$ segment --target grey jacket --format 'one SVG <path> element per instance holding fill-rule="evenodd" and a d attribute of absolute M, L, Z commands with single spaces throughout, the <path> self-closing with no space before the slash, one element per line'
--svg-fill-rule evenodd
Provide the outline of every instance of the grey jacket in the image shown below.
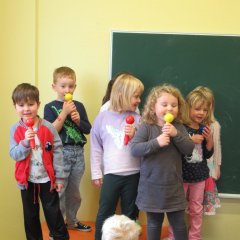
<path fill-rule="evenodd" d="M 136 203 L 139 209 L 149 212 L 169 212 L 182 210 L 186 208 L 186 201 L 183 187 L 182 172 L 182 156 L 187 155 L 192 153 L 194 146 L 194 144 L 189 137 L 185 128 L 182 124 L 173 122 L 173 124 L 177 130 L 177 136 L 171 138 L 170 144 L 164 147 L 160 147 L 156 139 L 162 132 L 162 127 L 143 123 L 138 130 L 131 142 L 131 151 L 134 156 L 142 157 L 140 169 L 140 178 Z"/>

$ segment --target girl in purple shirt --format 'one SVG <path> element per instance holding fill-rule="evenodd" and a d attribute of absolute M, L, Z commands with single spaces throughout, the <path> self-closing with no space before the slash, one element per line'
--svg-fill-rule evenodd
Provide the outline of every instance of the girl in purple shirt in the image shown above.
<path fill-rule="evenodd" d="M 124 73 L 118 76 L 114 83 L 111 94 L 109 110 L 101 113 L 96 118 L 90 133 L 91 152 L 91 172 L 93 185 L 101 188 L 99 207 L 96 222 L 95 240 L 101 240 L 101 231 L 103 223 L 110 216 L 114 215 L 117 205 L 119 199 L 121 199 L 121 207 L 122 213 L 133 220 L 137 219 L 138 210 L 135 203 L 139 178 L 140 159 L 131 155 L 129 144 L 125 145 L 124 142 L 124 136 L 127 135 L 131 141 L 139 124 L 140 116 L 135 112 L 140 102 L 140 97 L 144 89 L 142 82 L 140 80 L 129 74 Z M 126 119 L 130 114 L 134 119 L 134 124 L 127 124 Z"/>

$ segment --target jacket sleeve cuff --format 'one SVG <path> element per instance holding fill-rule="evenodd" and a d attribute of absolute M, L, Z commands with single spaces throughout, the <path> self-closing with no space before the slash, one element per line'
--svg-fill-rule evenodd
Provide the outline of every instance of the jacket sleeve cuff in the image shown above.
<path fill-rule="evenodd" d="M 56 181 L 54 181 L 58 184 L 64 184 L 64 180 L 66 179 L 62 178 L 56 178 Z"/>

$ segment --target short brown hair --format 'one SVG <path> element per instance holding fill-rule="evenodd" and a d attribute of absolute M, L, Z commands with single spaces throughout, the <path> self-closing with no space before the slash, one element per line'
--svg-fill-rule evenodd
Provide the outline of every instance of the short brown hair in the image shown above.
<path fill-rule="evenodd" d="M 76 74 L 74 70 L 68 67 L 64 66 L 61 67 L 57 68 L 56 68 L 53 73 L 53 83 L 56 83 L 58 79 L 58 78 L 65 77 L 67 77 L 65 76 L 72 78 L 75 82 L 76 80 Z"/>
<path fill-rule="evenodd" d="M 39 92 L 38 88 L 28 83 L 21 83 L 23 84 L 19 84 L 14 90 L 12 94 L 12 100 L 14 105 L 22 101 L 28 102 L 30 100 L 36 101 L 39 105 Z"/>

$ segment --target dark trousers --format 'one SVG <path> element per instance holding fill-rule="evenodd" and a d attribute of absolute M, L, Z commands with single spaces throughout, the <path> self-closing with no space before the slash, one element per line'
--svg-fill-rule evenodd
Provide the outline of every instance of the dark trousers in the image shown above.
<path fill-rule="evenodd" d="M 33 184 L 35 183 L 28 182 L 28 188 L 25 190 L 21 190 L 21 194 L 23 207 L 25 229 L 27 240 L 43 240 L 39 212 L 40 208 L 39 199 L 40 197 L 45 217 L 48 227 L 50 231 L 53 236 L 54 240 L 65 240 L 69 239 L 69 235 L 62 216 L 59 205 L 59 198 L 58 193 L 54 190 L 50 191 L 50 182 L 38 184 Z"/>
<path fill-rule="evenodd" d="M 101 233 L 103 222 L 109 217 L 115 214 L 116 209 L 119 198 L 121 201 L 121 212 L 132 220 L 136 220 L 138 215 L 138 211 L 137 207 L 135 203 L 136 198 L 139 179 L 139 173 L 127 176 L 121 176 L 110 174 L 105 175 L 103 180 L 103 184 L 101 190 L 99 208 L 96 220 L 96 225 L 95 240 L 101 240 L 102 233 Z"/>
<path fill-rule="evenodd" d="M 187 231 L 186 225 L 184 217 L 184 210 L 180 210 L 182 211 L 170 212 L 166 212 L 170 225 L 172 226 L 175 238 L 175 240 L 188 240 Z M 162 225 L 164 217 L 164 213 L 159 213 L 147 212 L 147 239 L 150 240 L 160 240 Z"/>

